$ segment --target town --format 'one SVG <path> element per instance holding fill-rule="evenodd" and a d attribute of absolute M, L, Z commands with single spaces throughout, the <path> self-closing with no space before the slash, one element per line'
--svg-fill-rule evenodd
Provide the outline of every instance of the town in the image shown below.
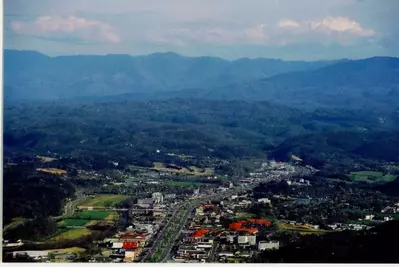
<path fill-rule="evenodd" d="M 399 218 L 399 199 L 385 196 L 354 187 L 349 183 L 332 179 L 320 179 L 317 169 L 301 163 L 298 157 L 289 162 L 277 162 L 273 160 L 263 160 L 253 171 L 242 177 L 232 177 L 228 179 L 223 175 L 213 173 L 211 169 L 192 169 L 185 172 L 179 168 L 159 164 L 152 168 L 133 167 L 126 171 L 111 169 L 105 172 L 77 170 L 73 178 L 81 184 L 90 184 L 96 186 L 82 187 L 66 202 L 63 215 L 54 218 L 58 229 L 47 239 L 33 241 L 15 237 L 17 229 L 27 223 L 16 221 L 6 226 L 3 247 L 8 257 L 43 262 L 176 262 L 192 263 L 201 262 L 242 263 L 249 262 L 263 251 L 279 249 L 305 235 L 319 235 L 347 230 L 354 231 L 366 230 L 378 224 Z M 67 174 L 55 168 L 47 168 L 49 158 L 39 158 L 42 165 L 37 172 L 51 172 L 61 176 Z"/>

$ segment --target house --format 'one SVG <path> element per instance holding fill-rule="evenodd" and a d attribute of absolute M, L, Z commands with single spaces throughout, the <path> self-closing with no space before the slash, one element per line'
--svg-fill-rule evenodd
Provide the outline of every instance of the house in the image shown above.
<path fill-rule="evenodd" d="M 270 199 L 266 198 L 262 198 L 257 200 L 259 204 L 260 203 L 269 204 L 271 203 Z"/>
<path fill-rule="evenodd" d="M 258 246 L 258 250 L 262 251 L 264 250 L 279 249 L 279 242 L 277 241 L 259 241 Z"/>
<path fill-rule="evenodd" d="M 154 204 L 154 199 L 152 198 L 145 198 L 143 199 L 138 199 L 138 204 L 150 205 Z"/>
<path fill-rule="evenodd" d="M 163 197 L 162 193 L 158 192 L 154 193 L 153 192 L 152 197 L 153 203 L 160 204 L 163 202 Z"/>
<path fill-rule="evenodd" d="M 372 220 L 374 217 L 374 215 L 366 215 L 365 218 L 365 220 Z"/>

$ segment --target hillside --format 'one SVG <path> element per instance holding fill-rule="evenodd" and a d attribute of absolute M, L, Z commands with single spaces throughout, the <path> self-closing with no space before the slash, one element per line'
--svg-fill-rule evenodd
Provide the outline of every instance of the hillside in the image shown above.
<path fill-rule="evenodd" d="M 368 111 L 319 110 L 307 112 L 266 102 L 220 101 L 173 99 L 174 100 L 141 102 L 131 101 L 104 103 L 57 103 L 8 105 L 5 110 L 4 133 L 4 144 L 5 156 L 14 153 L 20 154 L 55 153 L 86 158 L 117 159 L 121 164 L 145 159 L 151 161 L 157 159 L 156 150 L 206 157 L 216 157 L 224 159 L 231 159 L 258 156 L 262 157 L 271 156 L 287 160 L 287 155 L 294 152 L 308 163 L 314 164 L 320 167 L 328 163 L 341 164 L 347 166 L 353 163 L 352 161 L 397 160 L 399 146 L 391 145 L 398 143 L 397 136 L 398 124 L 394 117 L 387 117 L 382 124 L 379 114 Z"/>
<path fill-rule="evenodd" d="M 319 108 L 323 107 L 330 108 L 370 109 L 387 110 L 392 111 L 397 105 L 399 97 L 399 58 L 394 58 L 375 57 L 362 60 L 346 61 L 339 62 L 316 70 L 286 73 L 274 76 L 269 78 L 247 83 L 233 84 L 217 88 L 199 91 L 190 90 L 183 92 L 176 92 L 177 96 L 181 94 L 187 97 L 191 97 L 210 99 L 221 99 L 230 100 L 237 99 L 253 101 L 269 101 L 286 105 L 303 108 Z"/>
<path fill-rule="evenodd" d="M 49 57 L 34 51 L 26 51 L 4 50 L 4 75 L 5 97 L 6 101 L 19 100 L 38 100 L 69 99 L 73 98 L 115 96 L 125 94 L 151 94 L 155 92 L 163 92 L 194 88 L 207 88 L 223 86 L 231 83 L 244 82 L 266 78 L 274 75 L 292 71 L 312 70 L 333 63 L 328 61 L 312 62 L 305 62 L 297 61 L 289 62 L 271 59 L 244 59 L 229 61 L 220 58 L 208 57 L 189 58 L 172 53 L 157 53 L 144 56 L 115 55 L 95 56 L 67 56 Z"/>

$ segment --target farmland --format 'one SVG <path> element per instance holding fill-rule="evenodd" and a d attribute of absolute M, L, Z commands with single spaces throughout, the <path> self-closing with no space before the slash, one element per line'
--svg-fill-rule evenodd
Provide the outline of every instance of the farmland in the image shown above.
<path fill-rule="evenodd" d="M 37 171 L 42 172 L 58 175 L 63 175 L 67 174 L 67 171 L 61 169 L 53 168 L 38 168 Z"/>
<path fill-rule="evenodd" d="M 294 225 L 283 223 L 280 224 L 280 229 L 284 231 L 294 231 L 306 234 L 307 233 L 313 233 L 320 234 L 326 232 L 321 230 L 312 228 L 311 225 L 304 224 L 298 225 Z"/>
<path fill-rule="evenodd" d="M 57 224 L 60 227 L 68 227 L 81 226 L 85 226 L 89 221 L 90 220 L 82 219 L 67 219 L 63 220 Z"/>
<path fill-rule="evenodd" d="M 159 162 L 154 162 L 154 167 L 152 168 L 153 170 L 162 171 L 178 174 L 188 175 L 201 176 L 209 176 L 213 175 L 214 171 L 212 168 L 204 168 L 204 169 L 193 166 L 189 167 L 171 166 L 167 166 L 163 163 Z"/>
<path fill-rule="evenodd" d="M 110 215 L 110 212 L 104 211 L 80 211 L 82 212 L 77 212 L 74 217 L 77 219 L 80 219 L 87 220 L 86 224 L 89 220 L 103 220 Z"/>
<path fill-rule="evenodd" d="M 89 236 L 91 233 L 88 229 L 84 228 L 80 228 L 79 229 L 75 229 L 61 230 L 57 231 L 57 233 L 48 239 L 48 241 L 52 241 L 71 240 L 76 239 L 85 236 Z"/>
<path fill-rule="evenodd" d="M 383 172 L 369 171 L 361 171 L 357 172 L 351 172 L 349 175 L 352 180 L 361 182 L 367 182 L 371 183 L 380 182 L 388 182 L 393 181 L 396 177 L 395 175 L 387 174 L 381 173 Z"/>
<path fill-rule="evenodd" d="M 97 195 L 99 196 L 95 196 L 81 203 L 80 202 L 80 206 L 84 206 L 103 207 L 112 207 L 119 203 L 120 202 L 128 198 L 129 198 L 129 196 L 121 195 Z"/>

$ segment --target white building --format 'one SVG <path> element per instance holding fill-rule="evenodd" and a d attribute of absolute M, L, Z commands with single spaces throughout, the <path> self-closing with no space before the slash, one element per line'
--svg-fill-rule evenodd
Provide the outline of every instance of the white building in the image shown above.
<path fill-rule="evenodd" d="M 248 236 L 238 236 L 238 244 L 244 244 L 248 243 Z"/>
<path fill-rule="evenodd" d="M 265 241 L 260 241 L 258 244 L 258 249 L 262 251 L 265 250 L 275 249 L 279 249 L 279 242 L 277 241 L 269 241 L 271 242 Z"/>
<path fill-rule="evenodd" d="M 261 203 L 270 204 L 271 203 L 270 199 L 266 198 L 265 198 L 258 199 L 258 202 Z"/>
<path fill-rule="evenodd" d="M 163 197 L 162 193 L 158 192 L 152 194 L 152 198 L 154 201 L 154 203 L 159 204 L 163 203 Z"/>
<path fill-rule="evenodd" d="M 374 217 L 374 215 L 366 215 L 365 218 L 365 220 L 372 220 Z"/>
<path fill-rule="evenodd" d="M 138 204 L 143 205 L 149 205 L 154 204 L 154 199 L 152 198 L 146 198 L 142 199 L 138 199 Z"/>
<path fill-rule="evenodd" d="M 248 236 L 248 244 L 251 245 L 256 245 L 256 235 L 250 235 L 252 236 Z"/>

